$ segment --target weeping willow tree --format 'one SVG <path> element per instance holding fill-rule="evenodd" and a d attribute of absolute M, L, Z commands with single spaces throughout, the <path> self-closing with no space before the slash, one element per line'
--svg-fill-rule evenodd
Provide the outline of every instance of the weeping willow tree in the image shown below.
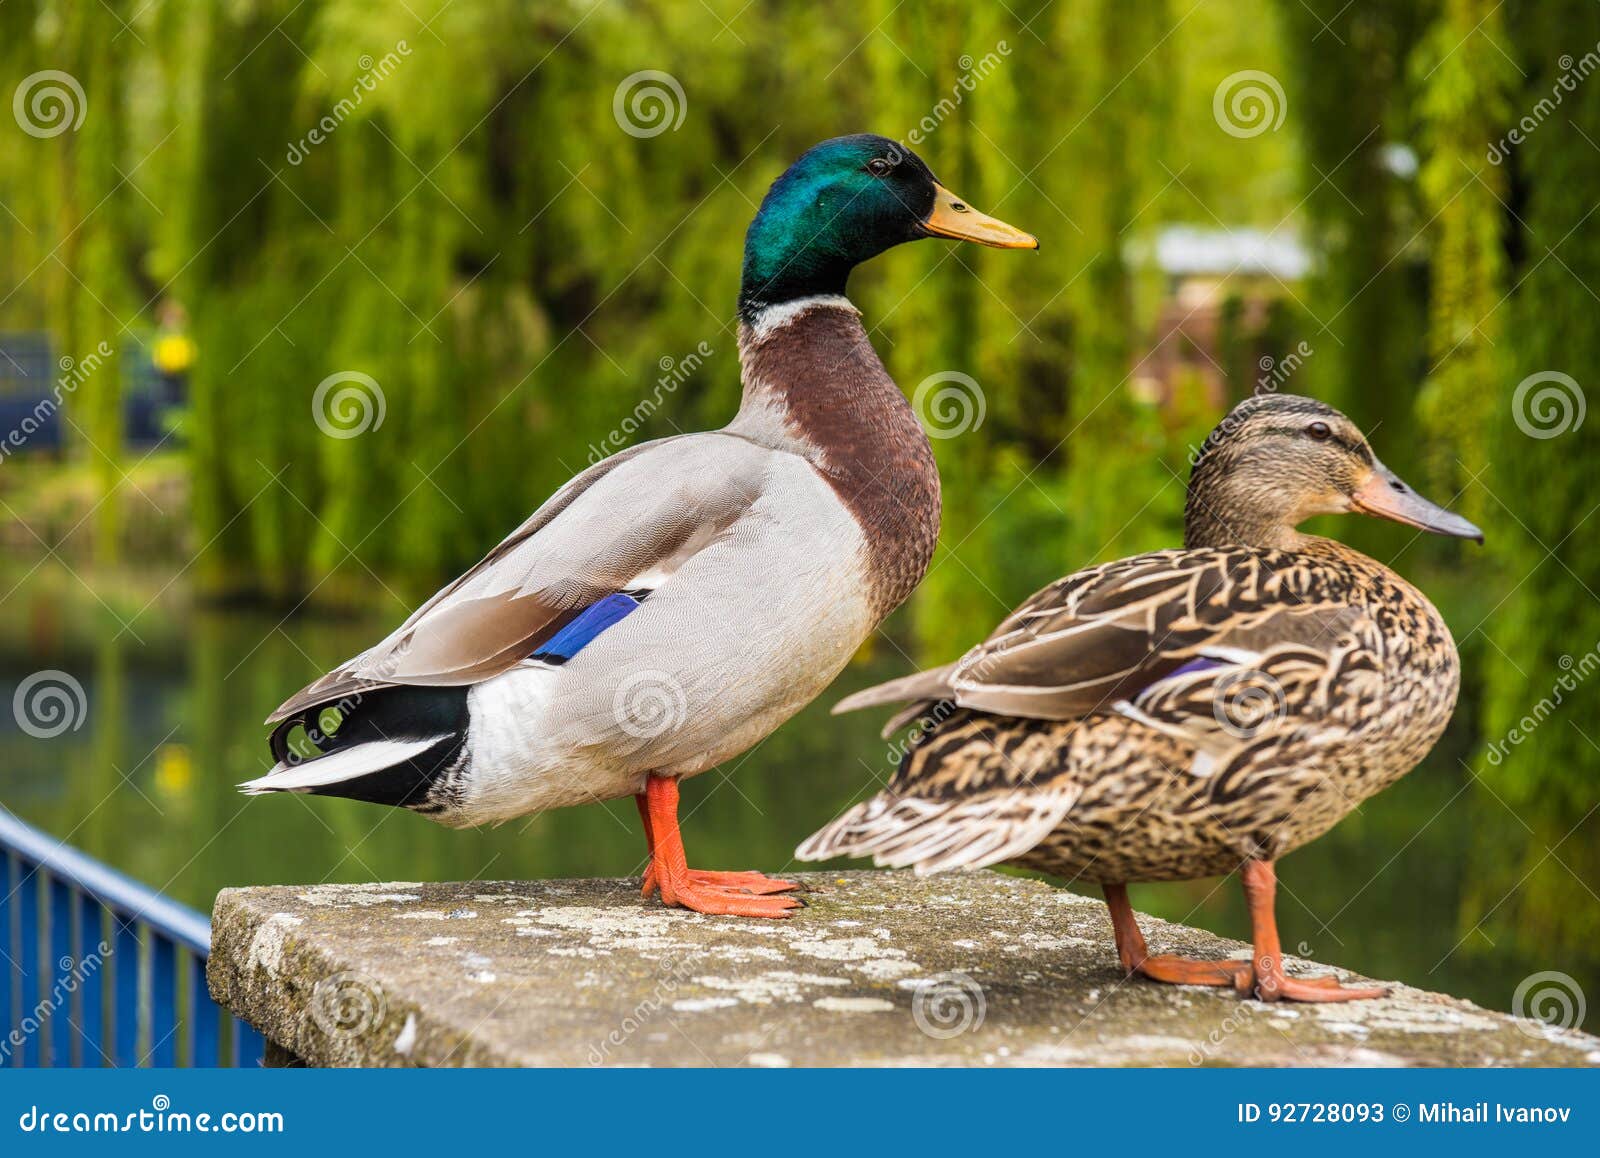
<path fill-rule="evenodd" d="M 17 65 L 57 57 L 95 78 L 98 132 L 52 153 L 12 265 L 68 237 L 67 266 L 136 329 L 171 301 L 186 308 L 198 350 L 187 422 L 197 578 L 204 592 L 336 605 L 412 601 L 475 557 L 589 460 L 634 441 L 724 423 L 739 398 L 733 313 L 744 228 L 766 186 L 798 152 L 823 137 L 869 128 L 908 142 L 961 194 L 1041 235 L 1040 255 L 1000 254 L 934 243 L 903 247 L 860 271 L 853 286 L 892 373 L 913 394 L 935 374 L 957 374 L 955 398 L 934 381 L 919 398 L 938 438 L 946 501 L 944 548 L 909 617 L 909 637 L 931 651 L 963 646 L 1022 594 L 1068 567 L 1175 539 L 1184 468 L 1181 440 L 1123 387 L 1155 308 L 1126 254 L 1173 207 L 1185 215 L 1241 204 L 1237 167 L 1216 155 L 1220 132 L 1192 141 L 1174 132 L 1175 71 L 1188 35 L 1238 55 L 1240 31 L 1206 13 L 1177 21 L 1167 0 L 996 8 L 958 4 L 828 3 L 827 18 L 789 6 L 631 4 L 534 13 L 519 4 L 430 2 L 379 10 L 353 0 L 71 8 L 40 0 L 4 6 Z M 87 325 L 75 280 L 62 274 L 51 320 L 52 330 Z M 118 174 L 133 172 L 153 206 L 127 189 L 71 227 Z M 116 448 L 111 405 L 97 412 L 91 446 Z"/>
<path fill-rule="evenodd" d="M 1503 210 L 1508 266 L 1503 370 L 1492 387 L 1488 516 L 1507 570 L 1509 593 L 1483 626 L 1504 660 L 1490 667 L 1483 719 L 1485 749 L 1476 767 L 1485 789 L 1484 810 L 1513 809 L 1531 835 L 1511 858 L 1500 848 L 1484 859 L 1496 866 L 1467 904 L 1467 921 L 1534 931 L 1552 951 L 1580 953 L 1593 963 L 1596 922 L 1580 881 L 1593 881 L 1600 869 L 1594 823 L 1597 679 L 1593 667 L 1600 630 L 1600 539 L 1591 530 L 1596 501 L 1594 464 L 1600 453 L 1600 424 L 1583 417 L 1600 351 L 1593 287 L 1600 286 L 1600 234 L 1593 228 L 1594 190 L 1600 187 L 1600 153 L 1583 139 L 1600 140 L 1600 85 L 1574 72 L 1574 55 L 1592 51 L 1600 36 L 1592 6 L 1570 1 L 1508 6 L 1505 24 L 1523 72 L 1486 150 L 1504 139 L 1513 126 L 1535 127 L 1507 151 L 1509 202 Z"/>
<path fill-rule="evenodd" d="M 1407 164 L 1394 148 L 1408 139 L 1411 125 L 1405 66 L 1426 24 L 1428 5 L 1396 5 L 1377 0 L 1280 0 L 1278 7 L 1285 54 L 1289 62 L 1284 86 L 1302 129 L 1305 205 L 1324 262 L 1310 309 L 1316 326 L 1311 340 L 1320 366 L 1335 368 L 1320 379 L 1325 397 L 1367 428 L 1383 427 L 1385 444 L 1403 446 L 1410 432 L 1422 352 L 1418 337 L 1423 331 L 1414 281 L 1425 222 L 1417 219 L 1402 188 Z"/>
<path fill-rule="evenodd" d="M 59 390 L 71 399 L 61 415 L 65 442 L 88 463 L 99 496 L 89 521 L 92 552 L 99 563 L 115 563 L 119 547 L 123 388 L 119 353 L 130 337 L 127 321 L 137 314 L 136 288 L 127 254 L 143 242 L 126 194 L 127 77 L 125 56 L 114 44 L 128 6 L 116 0 L 93 7 L 40 2 L 10 5 L 4 14 L 3 57 L 15 81 L 6 157 L 0 164 L 0 203 L 6 204 L 7 282 L 1 316 L 50 330 L 55 339 Z"/>
<path fill-rule="evenodd" d="M 940 345 L 913 362 L 890 362 L 908 389 L 932 368 L 969 370 L 978 382 L 980 406 L 961 413 L 960 436 L 936 440 L 945 492 L 945 543 L 917 597 L 919 638 L 925 652 L 943 657 L 970 644 L 1023 595 L 1067 569 L 1157 543 L 1170 543 L 1182 490 L 1166 491 L 1172 476 L 1160 460 L 1166 442 L 1153 414 L 1134 404 L 1126 386 L 1136 347 L 1151 319 L 1140 313 L 1126 253 L 1136 215 L 1170 183 L 1160 164 L 1170 134 L 1170 8 L 1163 0 L 1133 4 L 1104 3 L 1021 12 L 1032 32 L 989 17 L 986 31 L 952 41 L 945 60 L 964 44 L 1004 44 L 1007 60 L 968 99 L 972 107 L 929 142 L 938 167 L 948 146 L 955 148 L 961 185 L 975 201 L 1040 234 L 1038 255 L 934 254 L 933 262 L 958 266 L 970 273 L 928 293 L 933 277 L 906 306 L 921 320 L 911 329 L 936 335 Z M 1082 67 L 1048 67 L 1031 35 Z M 950 83 L 948 70 L 939 70 L 927 98 L 936 102 Z M 962 325 L 950 328 L 950 301 L 960 302 Z M 984 432 L 966 432 L 982 413 Z"/>
<path fill-rule="evenodd" d="M 806 145 L 839 132 L 870 128 L 912 143 L 954 189 L 1039 231 L 1047 246 L 1036 261 L 939 245 L 911 246 L 862 271 L 855 286 L 890 368 L 909 390 L 941 370 L 978 382 L 970 431 L 937 443 L 948 495 L 946 548 L 918 607 L 915 636 L 929 647 L 964 643 L 1021 593 L 1066 566 L 1130 547 L 1129 514 L 1168 482 L 1161 427 L 1120 389 L 1144 324 L 1123 251 L 1137 214 L 1170 181 L 1157 164 L 1167 138 L 1171 16 L 1166 0 L 993 12 L 948 2 L 913 11 L 887 1 L 835 5 L 831 21 L 788 8 L 726 8 L 724 34 L 708 36 L 708 13 L 662 3 L 533 14 L 518 5 L 429 3 L 379 12 L 348 0 L 266 0 L 252 5 L 65 8 L 7 5 L 17 62 L 50 56 L 95 79 L 96 130 L 51 153 L 36 248 L 66 240 L 49 326 L 64 335 L 100 332 L 78 281 L 137 327 L 169 300 L 186 308 L 198 348 L 188 423 L 198 577 L 204 591 L 333 604 L 414 599 L 474 557 L 586 462 L 631 441 L 725 422 L 739 397 L 732 316 L 744 226 L 765 186 Z M 111 375 L 82 409 L 92 448 L 116 448 L 117 382 Z M 1118 504 L 1067 501 L 1070 489 L 1122 473 Z M 105 208 L 84 212 L 131 169 L 158 208 L 120 191 Z M 1169 496 L 1154 508 L 1168 532 L 1178 503 Z M 1087 67 L 1055 67 L 1061 45 Z"/>
<path fill-rule="evenodd" d="M 636 4 L 534 14 L 513 3 L 427 3 L 378 11 L 352 0 L 265 0 L 244 6 L 155 5 L 125 14 L 141 38 L 120 37 L 125 140 L 102 149 L 158 194 L 159 214 L 124 194 L 102 224 L 123 264 L 85 282 L 137 281 L 146 311 L 169 298 L 187 307 L 199 349 L 189 425 L 198 574 L 206 591 L 338 604 L 415 599 L 474 557 L 592 457 L 639 439 L 725 422 L 739 392 L 732 321 L 743 229 L 767 183 L 805 146 L 845 130 L 872 129 L 912 143 L 953 189 L 1041 235 L 1040 255 L 999 254 L 936 244 L 908 246 L 861 270 L 853 286 L 891 370 L 912 394 L 944 372 L 977 383 L 953 399 L 934 381 L 920 396 L 930 427 L 966 426 L 936 443 L 946 489 L 945 545 L 912 611 L 912 637 L 930 652 L 962 646 L 1026 591 L 1069 567 L 1175 540 L 1190 431 L 1132 401 L 1124 385 L 1164 292 L 1128 256 L 1164 219 L 1282 224 L 1301 195 L 1281 178 L 1289 133 L 1239 142 L 1212 123 L 1210 94 L 1227 70 L 1279 62 L 1250 2 L 1233 14 L 1175 12 L 1167 0 L 1079 5 L 827 4 L 828 19 L 787 6 Z M 1311 201 L 1335 246 L 1329 277 L 1346 291 L 1380 275 L 1320 344 L 1343 383 L 1391 382 L 1410 335 L 1391 292 L 1398 216 L 1392 197 L 1368 190 L 1387 133 L 1364 124 L 1394 104 L 1391 65 L 1412 31 L 1359 5 L 1333 21 L 1349 42 L 1337 63 L 1349 85 L 1314 86 L 1290 105 L 1325 130 L 1309 133 L 1311 157 L 1333 177 Z M 17 20 L 25 52 L 40 53 L 48 23 Z M 111 10 L 72 19 L 117 38 Z M 1357 72 L 1362 55 L 1385 62 L 1381 85 Z M 1359 117 L 1349 111 L 1326 87 L 1360 93 Z"/>
<path fill-rule="evenodd" d="M 1501 5 L 1490 0 L 1446 0 L 1438 19 L 1414 55 L 1412 67 L 1417 90 L 1418 136 L 1425 155 L 1419 178 L 1431 241 L 1428 343 L 1429 372 L 1420 401 L 1420 414 L 1433 440 L 1429 474 L 1441 494 L 1459 495 L 1458 505 L 1475 520 L 1487 515 L 1483 488 L 1467 485 L 1488 460 L 1488 435 L 1500 414 L 1498 388 L 1503 370 L 1498 351 L 1506 330 L 1501 304 L 1509 287 L 1503 235 L 1510 182 L 1485 143 L 1494 140 L 1508 113 L 1507 95 L 1517 77 L 1517 66 L 1505 56 Z"/>

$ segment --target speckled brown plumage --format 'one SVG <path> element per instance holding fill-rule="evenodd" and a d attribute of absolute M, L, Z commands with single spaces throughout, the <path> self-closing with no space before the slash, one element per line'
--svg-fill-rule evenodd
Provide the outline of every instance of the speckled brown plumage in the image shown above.
<path fill-rule="evenodd" d="M 1047 796 L 1060 817 L 1040 816 L 1034 844 L 1011 859 L 1026 867 L 1093 882 L 1176 880 L 1228 873 L 1249 857 L 1276 858 L 1318 836 L 1345 814 L 1415 765 L 1437 740 L 1453 710 L 1460 674 L 1454 645 L 1438 613 L 1419 591 L 1377 563 L 1333 541 L 1315 539 L 1300 553 L 1252 550 L 1163 552 L 1082 572 L 1034 596 L 1008 623 L 1025 618 L 1045 635 L 1110 587 L 1126 596 L 1126 576 L 1159 569 L 1171 601 L 1148 613 L 1155 630 L 1141 637 L 1145 652 L 1091 709 L 1069 719 L 1026 719 L 941 702 L 928 706 L 888 790 L 827 829 L 833 849 L 846 852 L 878 828 L 894 801 L 912 798 L 941 807 L 925 810 L 917 839 L 930 843 L 907 862 L 933 868 L 970 863 L 972 848 L 945 830 L 964 822 L 977 842 L 986 808 L 1017 808 L 1012 796 Z M 1177 679 L 1161 678 L 1209 648 L 1238 645 L 1261 622 L 1282 629 L 1286 602 L 1305 642 L 1277 642 L 1247 666 L 1227 665 Z M 962 666 L 1005 672 L 1006 652 L 1038 637 L 1024 629 L 992 650 L 975 649 Z M 1149 691 L 1121 701 L 1128 684 L 1153 678 Z M 890 846 L 897 862 L 918 843 L 904 837 Z M 1255 703 L 1266 705 L 1260 720 L 1250 714 Z M 1206 597 L 1191 605 L 1185 597 L 1198 591 Z"/>
<path fill-rule="evenodd" d="M 888 789 L 847 813 L 800 847 L 802 859 L 872 854 L 879 862 L 927 871 L 1008 862 L 1069 878 L 1104 883 L 1189 879 L 1231 872 L 1247 860 L 1273 860 L 1314 838 L 1421 761 L 1447 725 L 1458 693 L 1459 664 L 1454 642 L 1437 611 L 1422 593 L 1384 565 L 1332 540 L 1298 534 L 1292 521 L 1339 506 L 1347 468 L 1352 494 L 1376 476 L 1397 485 L 1343 416 L 1312 400 L 1283 398 L 1240 408 L 1209 442 L 1191 486 L 1186 548 L 1119 560 L 1071 574 L 1025 600 L 984 642 L 950 665 L 858 694 L 839 708 L 912 701 L 899 719 L 917 724 Z M 1306 421 L 1325 416 L 1331 428 L 1295 442 Z M 1288 460 L 1291 480 L 1274 489 L 1272 471 Z"/>

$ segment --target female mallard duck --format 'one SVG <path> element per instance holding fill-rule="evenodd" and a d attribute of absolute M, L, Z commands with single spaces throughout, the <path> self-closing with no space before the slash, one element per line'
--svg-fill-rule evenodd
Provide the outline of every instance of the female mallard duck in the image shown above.
<path fill-rule="evenodd" d="M 897 720 L 921 721 L 889 789 L 845 814 L 798 849 L 802 860 L 873 853 L 878 863 L 933 871 L 1006 862 L 1103 885 L 1122 967 L 1155 980 L 1253 989 L 1261 998 L 1335 1002 L 1383 993 L 1286 976 L 1273 915 L 1274 861 L 1317 836 L 1421 761 L 1447 724 L 1457 695 L 1459 666 L 1453 639 L 1430 601 L 1391 570 L 1336 541 L 1298 533 L 1296 526 L 1313 515 L 1356 510 L 1446 535 L 1482 540 L 1478 527 L 1420 497 L 1375 458 L 1360 430 L 1333 408 L 1299 396 L 1257 396 L 1238 405 L 1206 439 L 1188 485 L 1184 549 L 1154 552 L 1079 571 L 1034 594 L 960 661 L 850 696 L 836 710 L 910 701 Z M 1127 900 L 1126 883 L 1220 876 L 1239 868 L 1254 927 L 1254 960 L 1195 961 L 1149 954 Z"/>
<path fill-rule="evenodd" d="M 852 267 L 902 242 L 935 235 L 1006 248 L 1037 248 L 1034 238 L 973 210 L 939 185 L 923 161 L 886 138 L 858 134 L 812 147 L 772 185 L 747 236 L 738 312 L 744 401 L 727 428 L 637 445 L 600 462 L 570 481 L 478 564 L 437 593 L 390 636 L 290 698 L 270 718 L 275 767 L 242 787 L 248 792 L 299 791 L 403 806 L 453 826 L 473 825 L 588 801 L 636 795 L 650 853 L 644 893 L 701 912 L 778 917 L 799 902 L 776 895 L 795 886 L 757 874 L 690 871 L 677 823 L 678 782 L 750 748 L 821 692 L 877 624 L 919 583 L 935 545 L 940 513 L 938 476 L 926 435 L 876 355 L 844 288 Z"/>

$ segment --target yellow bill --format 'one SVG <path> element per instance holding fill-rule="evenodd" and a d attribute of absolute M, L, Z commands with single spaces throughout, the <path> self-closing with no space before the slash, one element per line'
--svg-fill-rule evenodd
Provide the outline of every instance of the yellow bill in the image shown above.
<path fill-rule="evenodd" d="M 930 235 L 968 241 L 997 248 L 1024 249 L 1039 249 L 1039 243 L 1035 237 L 1009 224 L 975 210 L 944 187 L 935 184 L 936 197 L 934 206 L 922 225 Z"/>

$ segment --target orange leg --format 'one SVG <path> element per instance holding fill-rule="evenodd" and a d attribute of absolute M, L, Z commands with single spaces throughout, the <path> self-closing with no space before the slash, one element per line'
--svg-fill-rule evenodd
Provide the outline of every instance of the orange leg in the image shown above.
<path fill-rule="evenodd" d="M 1252 959 L 1193 960 L 1174 956 L 1149 954 L 1123 885 L 1104 885 L 1103 889 L 1110 912 L 1119 959 L 1130 975 L 1137 973 L 1152 980 L 1177 984 L 1231 986 L 1243 995 L 1253 993 L 1264 1002 L 1285 999 L 1308 1002 L 1336 1002 L 1384 997 L 1388 990 L 1381 988 L 1346 988 L 1331 976 L 1309 979 L 1289 977 L 1284 970 L 1275 919 L 1275 871 L 1270 861 L 1246 861 L 1240 873 L 1252 920 L 1254 942 Z"/>
<path fill-rule="evenodd" d="M 1252 975 L 1251 962 L 1237 959 L 1193 960 L 1170 955 L 1153 955 L 1149 952 L 1128 899 L 1125 884 L 1106 884 L 1103 890 L 1110 912 L 1118 955 L 1124 969 L 1131 975 L 1136 973 L 1155 981 L 1180 984 L 1232 987 L 1242 993 L 1248 992 Z"/>
<path fill-rule="evenodd" d="M 676 778 L 648 776 L 645 792 L 636 796 L 650 857 L 641 892 L 646 898 L 659 889 L 664 903 L 710 914 L 781 918 L 803 903 L 796 898 L 770 895 L 796 889 L 797 883 L 770 878 L 758 872 L 720 872 L 689 869 L 677 819 L 679 792 Z"/>
<path fill-rule="evenodd" d="M 1271 861 L 1250 860 L 1241 868 L 1241 879 L 1252 919 L 1255 993 L 1262 1001 L 1290 1000 L 1325 1003 L 1379 998 L 1387 995 L 1388 990 L 1380 987 L 1345 987 L 1332 977 L 1309 979 L 1292 978 L 1285 973 L 1275 918 L 1275 869 Z"/>

